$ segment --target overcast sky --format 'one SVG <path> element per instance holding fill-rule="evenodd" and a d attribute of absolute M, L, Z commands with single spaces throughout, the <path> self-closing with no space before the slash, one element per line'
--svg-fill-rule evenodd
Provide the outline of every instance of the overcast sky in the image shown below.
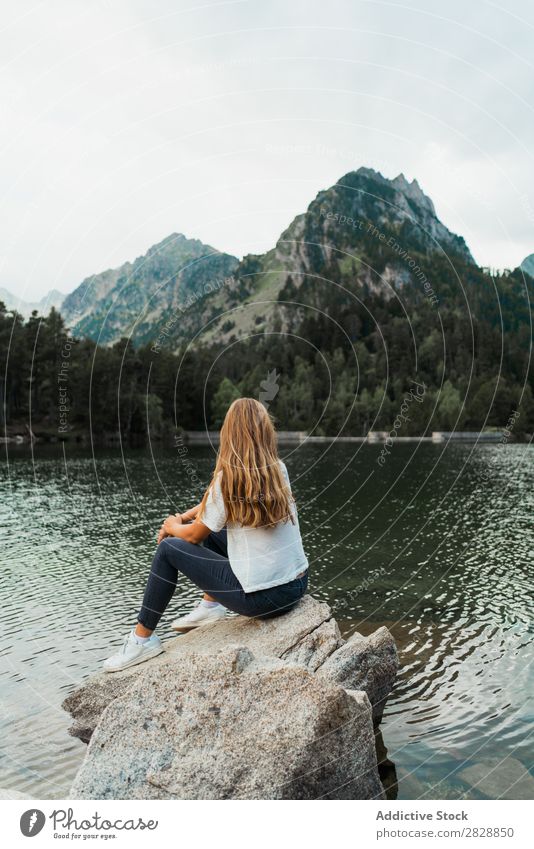
<path fill-rule="evenodd" d="M 416 177 L 447 227 L 463 235 L 480 265 L 513 267 L 534 250 L 533 142 L 534 138 L 534 3 L 522 0 L 494 3 L 483 0 L 391 0 L 240 0 L 210 4 L 188 0 L 0 0 L 0 188 L 0 284 L 31 300 L 53 287 L 70 292 L 84 277 L 137 256 L 172 232 L 181 232 L 239 256 L 268 249 L 296 214 L 303 211 L 318 191 L 363 164 L 390 176 Z"/>

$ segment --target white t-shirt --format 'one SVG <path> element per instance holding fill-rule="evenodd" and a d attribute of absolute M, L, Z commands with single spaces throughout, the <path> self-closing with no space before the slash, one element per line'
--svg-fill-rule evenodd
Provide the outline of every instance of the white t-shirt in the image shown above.
<path fill-rule="evenodd" d="M 228 541 L 228 555 L 231 567 L 246 593 L 281 585 L 291 581 L 308 568 L 308 561 L 304 552 L 299 527 L 296 507 L 293 503 L 291 510 L 294 524 L 290 520 L 268 527 L 252 528 L 233 523 L 227 524 L 226 513 L 220 483 L 222 472 L 220 472 L 210 490 L 201 520 L 212 532 L 220 531 L 227 525 Z M 282 472 L 289 488 L 289 478 L 285 465 L 280 461 Z"/>

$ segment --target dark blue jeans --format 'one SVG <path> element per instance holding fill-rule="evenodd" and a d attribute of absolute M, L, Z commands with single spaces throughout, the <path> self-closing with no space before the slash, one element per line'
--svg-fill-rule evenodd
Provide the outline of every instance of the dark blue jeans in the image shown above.
<path fill-rule="evenodd" d="M 306 591 L 308 579 L 307 573 L 285 584 L 246 594 L 231 568 L 227 553 L 227 537 L 224 531 L 209 534 L 201 547 L 174 537 L 165 538 L 157 547 L 137 621 L 149 629 L 154 630 L 173 596 L 180 573 L 186 576 L 203 591 L 232 611 L 245 616 L 265 618 L 280 615 L 293 608 Z"/>

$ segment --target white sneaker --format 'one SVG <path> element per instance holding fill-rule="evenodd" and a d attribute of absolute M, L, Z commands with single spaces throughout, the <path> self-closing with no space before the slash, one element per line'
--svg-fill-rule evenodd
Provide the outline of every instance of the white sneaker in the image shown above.
<path fill-rule="evenodd" d="M 190 613 L 179 618 L 171 623 L 171 628 L 177 632 L 188 631 L 222 619 L 226 616 L 227 610 L 223 605 L 219 604 L 216 606 L 207 607 L 200 602 L 198 606 Z"/>
<path fill-rule="evenodd" d="M 125 639 L 122 647 L 117 654 L 110 657 L 104 661 L 103 668 L 105 672 L 116 672 L 146 661 L 158 655 L 164 651 L 161 641 L 154 633 L 147 641 L 141 644 L 136 642 L 132 631 Z"/>

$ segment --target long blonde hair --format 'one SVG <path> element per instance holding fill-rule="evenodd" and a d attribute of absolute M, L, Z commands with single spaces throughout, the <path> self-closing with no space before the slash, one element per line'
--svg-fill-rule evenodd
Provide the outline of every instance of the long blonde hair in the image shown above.
<path fill-rule="evenodd" d="M 294 521 L 292 511 L 293 498 L 283 475 L 278 454 L 275 428 L 265 407 L 257 400 L 250 398 L 241 398 L 234 401 L 227 411 L 220 433 L 220 445 L 212 481 L 202 500 L 198 518 L 202 521 L 202 515 L 210 490 L 220 473 L 220 484 L 228 523 L 233 523 L 252 528 L 272 526 L 280 522 Z"/>

